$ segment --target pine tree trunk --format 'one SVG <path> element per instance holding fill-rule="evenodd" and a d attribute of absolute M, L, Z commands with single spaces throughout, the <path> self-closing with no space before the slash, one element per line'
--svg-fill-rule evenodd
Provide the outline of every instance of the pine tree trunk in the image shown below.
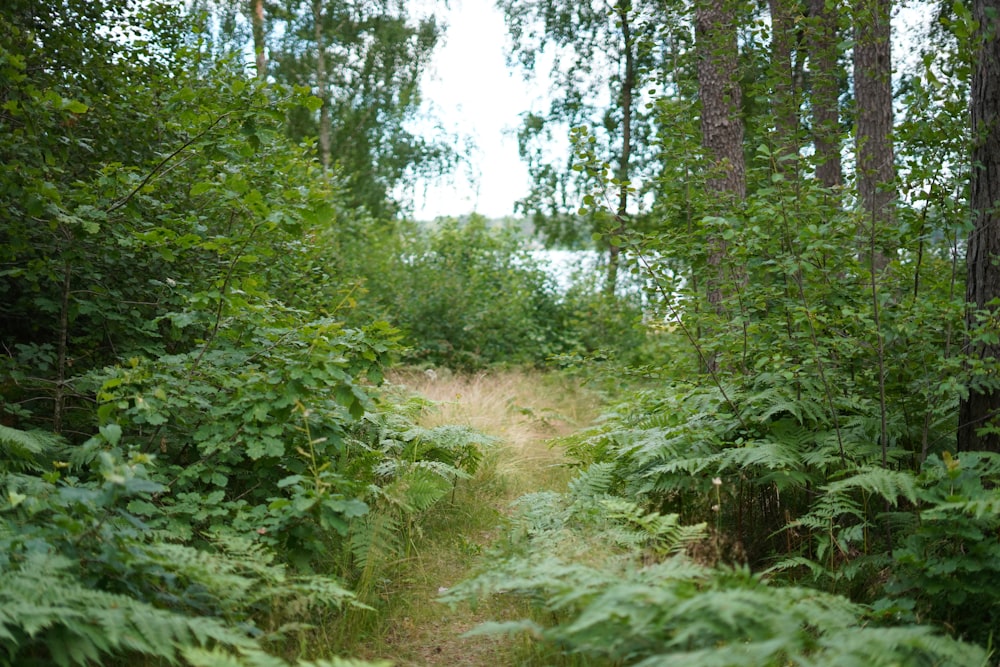
<path fill-rule="evenodd" d="M 696 6 L 696 48 L 698 52 L 698 79 L 701 107 L 702 143 L 714 165 L 714 172 L 707 182 L 707 187 L 723 199 L 720 203 L 724 209 L 744 199 L 746 193 L 743 142 L 744 129 L 741 115 L 742 96 L 738 78 L 738 49 L 736 29 L 727 0 L 699 0 Z"/>
<path fill-rule="evenodd" d="M 974 227 L 970 234 L 967 255 L 967 326 L 972 332 L 979 328 L 977 314 L 986 308 L 995 315 L 997 308 L 993 303 L 1000 295 L 1000 184 L 1000 19 L 1000 0 L 976 0 L 973 4 L 973 12 L 982 34 L 971 91 L 971 118 L 973 139 L 970 202 L 974 215 Z M 977 429 L 1000 424 L 1000 391 L 974 383 L 969 389 L 969 397 L 960 403 L 958 441 L 959 450 L 983 450 L 1000 452 L 1000 437 L 995 433 L 977 434 Z M 970 342 L 969 355 L 982 359 L 1000 357 L 1000 345 Z"/>
<path fill-rule="evenodd" d="M 709 197 L 717 203 L 717 212 L 724 215 L 745 198 L 746 191 L 743 143 L 744 130 L 741 115 L 741 92 L 738 76 L 738 53 L 737 32 L 728 0 L 698 0 L 695 7 L 696 48 L 698 56 L 698 80 L 701 109 L 702 143 L 712 164 L 712 173 L 706 181 Z M 708 274 L 706 278 L 707 299 L 711 308 L 718 314 L 725 315 L 724 295 L 726 243 L 723 238 L 713 235 L 707 241 Z M 713 373 L 718 370 L 717 361 L 714 357 L 707 360 L 708 370 Z"/>
<path fill-rule="evenodd" d="M 841 140 L 839 107 L 840 82 L 842 78 L 842 69 L 839 63 L 838 36 L 838 0 L 809 0 L 810 24 L 809 34 L 810 68 L 812 76 L 811 99 L 813 140 L 817 164 L 816 177 L 824 187 L 834 187 L 842 185 Z"/>
<path fill-rule="evenodd" d="M 886 265 L 885 248 L 868 248 L 871 238 L 876 238 L 892 226 L 895 175 L 892 130 L 893 117 L 891 80 L 890 23 L 891 0 L 855 0 L 854 17 L 855 42 L 854 49 L 854 76 L 857 116 L 856 127 L 857 189 L 868 230 L 861 234 L 862 253 L 874 252 L 876 264 Z"/>

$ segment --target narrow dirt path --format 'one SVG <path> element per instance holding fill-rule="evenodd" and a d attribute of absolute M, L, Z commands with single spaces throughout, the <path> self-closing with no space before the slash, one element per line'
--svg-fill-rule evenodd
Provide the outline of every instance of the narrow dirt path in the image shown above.
<path fill-rule="evenodd" d="M 563 378 L 512 371 L 457 377 L 446 373 L 415 373 L 397 376 L 392 380 L 440 404 L 424 425 L 463 424 L 498 438 L 498 444 L 488 451 L 478 474 L 457 487 L 454 502 L 427 517 L 422 538 L 415 543 L 412 556 L 398 565 L 396 581 L 389 592 L 389 610 L 381 635 L 365 648 L 366 657 L 392 660 L 399 667 L 446 665 L 451 667 L 502 666 L 512 664 L 517 647 L 512 639 L 500 637 L 460 637 L 484 620 L 504 618 L 516 612 L 509 602 L 485 602 L 474 611 L 466 607 L 453 609 L 435 601 L 440 592 L 465 578 L 479 563 L 492 542 L 499 536 L 504 513 L 513 499 L 532 491 L 564 488 L 571 474 L 563 464 L 562 452 L 549 446 L 551 440 L 589 424 L 596 414 L 598 406 L 596 397 Z"/>

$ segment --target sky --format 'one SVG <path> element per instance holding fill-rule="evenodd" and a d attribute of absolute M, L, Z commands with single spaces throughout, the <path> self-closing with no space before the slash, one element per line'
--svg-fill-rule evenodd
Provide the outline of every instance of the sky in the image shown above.
<path fill-rule="evenodd" d="M 526 82 L 520 70 L 506 64 L 507 35 L 502 13 L 494 7 L 495 0 L 450 0 L 447 10 L 438 9 L 447 25 L 444 44 L 438 48 L 423 81 L 422 92 L 429 105 L 426 109 L 438 118 L 447 132 L 458 135 L 457 146 L 461 152 L 470 140 L 475 146 L 466 165 L 460 166 L 455 174 L 420 186 L 414 194 L 414 218 L 425 221 L 440 216 L 458 216 L 476 212 L 492 218 L 513 215 L 515 202 L 527 194 L 529 182 L 526 168 L 518 156 L 516 133 L 522 113 L 541 105 L 543 86 L 536 82 Z"/>
<path fill-rule="evenodd" d="M 458 152 L 468 151 L 467 161 L 452 174 L 418 185 L 412 193 L 415 220 L 430 220 L 442 216 L 456 217 L 475 212 L 494 218 L 512 215 L 516 201 L 527 195 L 529 186 L 527 168 L 518 156 L 516 133 L 524 112 L 542 109 L 546 100 L 544 75 L 527 82 L 519 68 L 508 66 L 506 60 L 508 41 L 503 16 L 493 0 L 422 0 L 447 26 L 443 44 L 438 47 L 422 82 L 425 113 L 437 118 L 447 133 L 455 136 Z M 893 56 L 897 69 L 905 62 L 912 65 L 915 52 L 910 42 L 919 37 L 915 27 L 925 21 L 926 6 L 917 1 L 903 4 L 894 22 Z M 426 133 L 433 137 L 433 129 L 427 124 Z"/>

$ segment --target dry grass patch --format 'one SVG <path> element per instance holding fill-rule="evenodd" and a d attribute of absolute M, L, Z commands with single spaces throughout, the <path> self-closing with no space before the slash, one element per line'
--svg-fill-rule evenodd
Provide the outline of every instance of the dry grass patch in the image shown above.
<path fill-rule="evenodd" d="M 597 416 L 600 405 L 596 395 L 563 376 L 522 370 L 492 371 L 468 376 L 440 371 L 400 371 L 389 376 L 391 381 L 438 403 L 438 408 L 422 420 L 425 426 L 452 424 L 466 425 L 500 439 L 500 451 L 496 453 L 493 473 L 507 481 L 511 499 L 525 492 L 561 487 L 567 478 L 562 451 L 550 446 L 550 440 L 586 426 Z"/>
<path fill-rule="evenodd" d="M 453 502 L 443 503 L 429 511 L 421 523 L 421 537 L 413 542 L 412 552 L 386 572 L 386 579 L 394 582 L 384 594 L 378 627 L 362 645 L 349 650 L 355 655 L 393 660 L 399 667 L 423 665 L 473 666 L 522 664 L 526 653 L 525 639 L 498 637 L 460 637 L 484 620 L 523 617 L 523 600 L 489 600 L 475 610 L 464 608 L 451 609 L 435 600 L 442 591 L 467 577 L 496 537 L 510 502 L 524 493 L 547 489 L 562 490 L 572 473 L 563 465 L 562 451 L 549 445 L 550 440 L 587 425 L 598 414 L 598 398 L 564 377 L 520 370 L 508 370 L 462 376 L 448 372 L 397 371 L 390 376 L 389 382 L 438 403 L 420 422 L 427 427 L 451 424 L 468 426 L 497 438 L 499 443 L 487 453 L 475 478 L 459 483 Z"/>

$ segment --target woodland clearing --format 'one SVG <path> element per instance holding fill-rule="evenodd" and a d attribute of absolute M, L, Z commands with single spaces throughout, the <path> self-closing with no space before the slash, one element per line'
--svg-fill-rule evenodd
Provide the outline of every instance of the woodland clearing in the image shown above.
<path fill-rule="evenodd" d="M 503 619 L 525 613 L 522 601 L 492 599 L 477 606 L 459 605 L 453 608 L 436 601 L 439 594 L 477 569 L 491 544 L 502 535 L 499 528 L 510 503 L 524 493 L 542 490 L 562 491 L 573 474 L 562 452 L 552 441 L 592 422 L 600 408 L 597 394 L 564 377 L 516 370 L 496 370 L 472 375 L 417 371 L 399 372 L 389 377 L 391 383 L 437 403 L 423 422 L 426 427 L 449 424 L 465 425 L 498 438 L 474 478 L 458 483 L 453 501 L 434 508 L 406 557 L 394 568 L 395 578 L 381 593 L 387 608 L 370 640 L 356 651 L 359 657 L 389 659 L 397 666 L 450 665 L 458 667 L 519 664 L 529 647 L 519 640 L 499 636 L 466 638 L 462 635 L 488 619 Z"/>

